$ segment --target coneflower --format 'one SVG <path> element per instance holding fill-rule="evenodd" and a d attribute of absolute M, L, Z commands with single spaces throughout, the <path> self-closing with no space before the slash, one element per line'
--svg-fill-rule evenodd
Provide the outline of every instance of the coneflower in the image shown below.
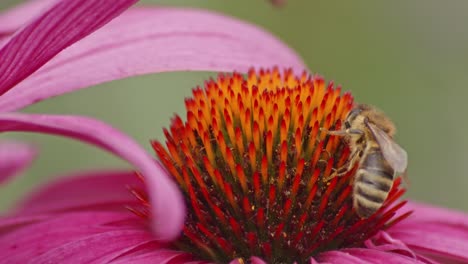
<path fill-rule="evenodd" d="M 166 8 L 141 8 L 131 9 L 98 31 L 94 32 L 136 1 L 44 0 L 30 2 L 0 17 L 0 131 L 25 131 L 62 135 L 93 144 L 134 164 L 133 171 L 104 170 L 76 173 L 71 177 L 53 181 L 27 197 L 8 214 L 0 218 L 0 262 L 5 263 L 269 263 L 437 263 L 468 262 L 468 215 L 399 200 L 404 191 L 398 179 L 381 209 L 367 219 L 360 219 L 353 210 L 351 186 L 356 167 L 340 177 L 323 180 L 349 159 L 348 145 L 339 137 L 327 135 L 322 130 L 340 129 L 343 120 L 354 104 L 351 95 L 318 77 L 297 74 L 305 68 L 299 56 L 279 40 L 254 26 L 234 19 L 204 11 Z M 184 119 L 176 116 L 166 133 L 166 143 L 152 142 L 160 162 L 156 161 L 128 136 L 103 123 L 88 117 L 29 114 L 11 112 L 47 98 L 103 82 L 145 73 L 187 69 L 240 73 L 219 75 L 218 79 L 207 81 L 203 88 L 194 89 L 192 97 L 186 100 L 187 115 Z M 1 142 L 0 147 L 0 181 L 4 182 L 34 159 L 35 150 L 22 142 Z M 273 65 L 294 70 L 279 71 Z M 263 70 L 248 72 L 249 67 Z"/>
<path fill-rule="evenodd" d="M 153 147 L 161 161 L 183 191 L 188 210 L 182 237 L 174 243 L 176 247 L 210 261 L 218 263 L 226 263 L 233 259 L 248 259 L 252 256 L 260 256 L 269 263 L 308 263 L 309 258 L 325 251 L 360 246 L 380 230 L 384 230 L 409 215 L 406 213 L 395 219 L 395 211 L 403 206 L 405 202 L 397 200 L 405 191 L 399 187 L 400 180 L 396 181 L 384 206 L 374 215 L 363 220 L 352 211 L 352 181 L 356 170 L 350 170 L 344 177 L 336 177 L 330 181 L 323 180 L 347 161 L 350 153 L 349 148 L 339 137 L 326 135 L 320 128 L 330 130 L 339 129 L 344 119 L 353 106 L 353 97 L 348 93 L 341 94 L 341 88 L 325 82 L 322 78 L 306 75 L 296 76 L 290 71 L 279 72 L 276 68 L 258 71 L 250 71 L 248 76 L 223 74 L 215 80 L 206 81 L 204 88 L 194 88 L 192 97 L 185 100 L 187 112 L 184 122 L 178 115 L 173 118 L 170 129 L 164 131 L 166 138 L 165 148 L 159 141 L 153 142 Z M 147 205 L 144 193 L 134 190 L 135 195 Z M 135 212 L 143 217 L 149 209 Z"/>

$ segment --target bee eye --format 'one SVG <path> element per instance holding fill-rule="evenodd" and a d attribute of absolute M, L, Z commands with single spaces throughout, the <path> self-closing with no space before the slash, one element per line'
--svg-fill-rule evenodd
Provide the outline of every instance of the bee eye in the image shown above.
<path fill-rule="evenodd" d="M 351 110 L 348 115 L 347 117 L 347 121 L 348 120 L 352 122 L 361 112 L 361 109 L 357 108 L 356 108 L 352 110 Z"/>
<path fill-rule="evenodd" d="M 351 127 L 350 123 L 347 121 L 346 120 L 344 124 L 347 129 Z"/>

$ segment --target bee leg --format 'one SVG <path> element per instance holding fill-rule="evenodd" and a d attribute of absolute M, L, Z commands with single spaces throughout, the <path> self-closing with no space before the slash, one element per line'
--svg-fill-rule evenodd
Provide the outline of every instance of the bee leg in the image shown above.
<path fill-rule="evenodd" d="M 327 176 L 326 175 L 323 179 L 323 182 L 327 182 L 336 177 L 340 177 L 345 175 L 349 170 L 351 166 L 344 166 L 337 169 L 332 169 L 333 171 L 334 172 Z"/>
<path fill-rule="evenodd" d="M 320 127 L 320 131 L 324 132 L 329 135 L 335 135 L 342 136 L 346 136 L 347 134 L 346 130 L 329 130 L 321 128 Z"/>
<path fill-rule="evenodd" d="M 338 130 L 329 130 L 323 129 L 321 128 L 320 130 L 325 132 L 330 135 L 344 136 L 352 134 L 355 135 L 363 135 L 364 133 L 365 132 L 359 129 L 354 129 Z"/>
<path fill-rule="evenodd" d="M 323 159 L 319 159 L 317 162 L 317 163 L 321 163 L 325 165 L 325 167 L 328 163 L 328 161 Z"/>
<path fill-rule="evenodd" d="M 326 182 L 327 182 L 336 177 L 340 177 L 346 174 L 348 170 L 348 167 L 342 167 L 338 169 L 332 169 L 333 171 L 333 173 L 323 178 L 323 181 Z"/>
<path fill-rule="evenodd" d="M 364 131 L 363 131 L 359 129 L 348 129 L 346 130 L 348 134 L 359 135 L 364 135 Z"/>
<path fill-rule="evenodd" d="M 360 151 L 356 151 L 352 153 L 348 161 L 342 166 L 336 169 L 331 169 L 334 171 L 331 174 L 325 177 L 324 177 L 323 181 L 326 182 L 336 177 L 340 177 L 343 176 L 350 170 L 354 167 L 356 160 L 359 156 Z"/>

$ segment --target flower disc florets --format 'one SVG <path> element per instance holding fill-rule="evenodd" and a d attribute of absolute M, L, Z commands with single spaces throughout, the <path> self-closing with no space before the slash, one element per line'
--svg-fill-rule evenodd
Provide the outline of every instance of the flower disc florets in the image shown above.
<path fill-rule="evenodd" d="M 186 121 L 177 116 L 173 119 L 169 130 L 165 130 L 166 147 L 155 140 L 153 147 L 161 161 L 180 187 L 186 198 L 188 213 L 183 233 L 174 246 L 206 260 L 222 263 L 226 263 L 235 258 L 247 259 L 252 256 L 259 256 L 269 263 L 305 263 L 309 257 L 327 250 L 360 245 L 374 234 L 406 216 L 391 220 L 397 210 L 403 203 L 393 204 L 405 191 L 399 188 L 401 182 L 396 180 L 387 200 L 379 211 L 368 219 L 360 219 L 352 209 L 352 180 L 357 166 L 341 177 L 336 177 L 325 183 L 323 179 L 346 162 L 351 151 L 341 137 L 328 135 L 320 129 L 335 130 L 341 128 L 341 123 L 353 106 L 353 97 L 348 93 L 343 94 L 331 83 L 327 85 L 323 79 L 305 74 L 298 78 L 290 71 L 280 72 L 276 69 L 257 72 L 251 70 L 246 78 L 239 74 L 219 75 L 218 79 L 206 81 L 204 88 L 193 89 L 193 97 L 185 100 L 187 112 Z"/>

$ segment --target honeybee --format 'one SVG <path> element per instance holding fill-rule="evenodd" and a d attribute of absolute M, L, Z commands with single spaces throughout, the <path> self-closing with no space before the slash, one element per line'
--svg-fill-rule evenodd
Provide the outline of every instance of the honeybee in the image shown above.
<path fill-rule="evenodd" d="M 407 152 L 391 139 L 395 132 L 395 126 L 385 114 L 373 107 L 365 104 L 360 104 L 351 110 L 344 123 L 345 130 L 327 131 L 328 134 L 333 135 L 344 136 L 346 141 L 350 148 L 350 156 L 345 165 L 338 169 L 324 180 L 329 180 L 334 177 L 343 175 L 354 167 L 355 163 L 359 162 L 358 168 L 353 180 L 353 206 L 358 216 L 362 218 L 368 218 L 378 210 L 383 204 L 392 188 L 393 182 L 397 175 L 405 172 L 407 167 Z"/>

